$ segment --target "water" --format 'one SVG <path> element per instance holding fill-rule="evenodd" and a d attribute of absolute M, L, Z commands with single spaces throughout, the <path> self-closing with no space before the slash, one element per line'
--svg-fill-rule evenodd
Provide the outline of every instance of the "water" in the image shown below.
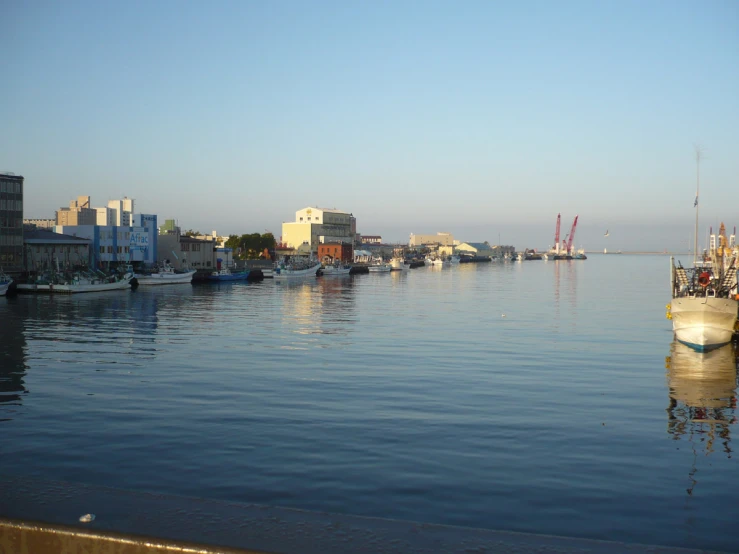
<path fill-rule="evenodd" d="M 69 296 L 22 296 L 1 300 L 0 390 L 0 473 L 306 509 L 494 529 L 737 551 L 735 520 L 739 483 L 730 432 L 735 430 L 736 356 L 731 345 L 706 358 L 672 342 L 671 323 L 663 318 L 668 297 L 669 265 L 666 256 L 593 256 L 587 261 L 465 265 L 451 268 L 418 268 L 409 272 L 315 279 L 295 284 L 273 282 L 180 286 Z"/>

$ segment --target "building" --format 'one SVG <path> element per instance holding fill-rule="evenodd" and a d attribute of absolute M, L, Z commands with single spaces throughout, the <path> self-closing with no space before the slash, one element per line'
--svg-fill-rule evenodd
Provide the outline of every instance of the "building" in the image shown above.
<path fill-rule="evenodd" d="M 310 248 L 310 252 L 317 253 L 319 243 L 338 243 L 354 245 L 356 231 L 356 219 L 353 214 L 334 209 L 308 207 L 296 212 L 295 221 L 283 223 L 281 245 L 296 250 L 307 244 Z"/>
<path fill-rule="evenodd" d="M 24 177 L 10 173 L 0 173 L 0 268 L 8 273 L 15 273 L 23 270 L 23 215 Z"/>
<path fill-rule="evenodd" d="M 99 207 L 95 208 L 96 212 L 96 225 L 107 226 L 115 226 L 118 219 L 116 210 L 112 208 L 108 207 Z"/>
<path fill-rule="evenodd" d="M 462 243 L 455 248 L 455 253 L 459 255 L 476 256 L 492 257 L 494 253 L 493 249 L 487 241 L 483 242 L 470 242 Z"/>
<path fill-rule="evenodd" d="M 52 230 L 56 223 L 54 219 L 23 219 L 23 225 L 25 229 L 41 229 Z"/>
<path fill-rule="evenodd" d="M 126 227 L 132 225 L 132 218 L 134 211 L 134 200 L 124 196 L 124 198 L 120 200 L 110 200 L 107 207 L 115 211 L 115 218 L 112 225 Z"/>
<path fill-rule="evenodd" d="M 215 242 L 211 240 L 203 240 L 181 234 L 179 227 L 175 226 L 174 230 L 165 232 L 158 235 L 157 255 L 159 261 L 168 260 L 177 270 L 188 267 L 194 269 L 213 269 L 217 267 L 217 247 Z"/>
<path fill-rule="evenodd" d="M 175 232 L 178 228 L 175 219 L 166 219 L 163 224 L 159 229 L 160 234 L 165 234 L 169 232 Z"/>
<path fill-rule="evenodd" d="M 77 200 L 71 200 L 68 208 L 60 208 L 56 213 L 56 226 L 68 226 L 93 225 L 97 225 L 97 211 L 91 207 L 91 197 L 89 196 L 78 196 Z"/>
<path fill-rule="evenodd" d="M 157 215 L 137 214 L 130 219 L 138 225 L 132 226 L 85 225 L 69 226 L 58 225 L 53 229 L 58 233 L 86 239 L 91 241 L 91 265 L 98 267 L 131 263 L 151 265 L 155 264 L 157 260 Z"/>
<path fill-rule="evenodd" d="M 94 262 L 91 250 L 91 240 L 74 236 L 57 233 L 44 229 L 30 229 L 23 232 L 23 240 L 25 248 L 24 270 L 32 273 L 49 270 L 86 268 L 92 266 Z"/>
<path fill-rule="evenodd" d="M 430 246 L 453 246 L 455 242 L 453 236 L 449 233 L 444 233 L 440 232 L 435 235 L 422 235 L 410 234 L 409 247 Z"/>
<path fill-rule="evenodd" d="M 382 244 L 382 237 L 378 235 L 379 236 L 371 235 L 363 235 L 357 234 L 357 243 L 362 244 L 369 245 L 378 244 Z"/>
<path fill-rule="evenodd" d="M 353 246 L 350 244 L 339 242 L 329 242 L 327 243 L 320 243 L 318 246 L 317 255 L 320 260 L 325 263 L 332 263 L 337 260 L 344 262 L 352 262 L 354 257 L 353 254 Z"/>

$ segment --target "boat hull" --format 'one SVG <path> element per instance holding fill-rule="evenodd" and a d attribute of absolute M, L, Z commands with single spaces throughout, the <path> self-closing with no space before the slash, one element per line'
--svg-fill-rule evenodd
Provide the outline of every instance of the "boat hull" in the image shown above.
<path fill-rule="evenodd" d="M 196 270 L 191 270 L 184 273 L 164 273 L 142 274 L 136 274 L 136 278 L 139 286 L 164 285 L 175 284 L 186 284 L 191 283 Z"/>
<path fill-rule="evenodd" d="M 248 279 L 249 271 L 237 273 L 227 274 L 209 275 L 207 280 L 217 282 L 239 281 Z"/>
<path fill-rule="evenodd" d="M 392 268 L 389 264 L 381 264 L 377 265 L 370 265 L 367 270 L 371 273 L 380 273 L 389 272 L 393 269 Z"/>
<path fill-rule="evenodd" d="M 338 276 L 349 275 L 352 267 L 340 267 L 338 268 L 331 266 L 322 269 L 323 276 Z"/>
<path fill-rule="evenodd" d="M 705 350 L 713 348 L 729 343 L 732 339 L 737 319 L 737 311 L 739 307 L 739 302 L 730 298 L 700 297 L 681 297 L 672 299 L 670 311 L 672 317 L 674 334 L 677 340 L 697 350 Z"/>
<path fill-rule="evenodd" d="M 18 284 L 17 289 L 21 292 L 55 293 L 66 294 L 120 290 L 131 289 L 131 284 L 132 276 L 128 276 L 117 281 L 109 283 L 71 284 Z"/>
<path fill-rule="evenodd" d="M 0 296 L 4 296 L 6 295 L 9 288 L 12 283 L 12 279 L 11 281 L 5 282 L 1 282 L 0 285 Z"/>

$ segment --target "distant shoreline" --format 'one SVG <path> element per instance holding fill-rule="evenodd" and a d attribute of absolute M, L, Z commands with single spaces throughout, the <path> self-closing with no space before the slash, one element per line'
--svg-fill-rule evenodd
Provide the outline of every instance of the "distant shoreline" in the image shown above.
<path fill-rule="evenodd" d="M 586 251 L 586 254 L 616 255 L 659 255 L 682 256 L 691 256 L 692 253 L 677 252 L 651 251 L 625 251 L 609 252 L 605 253 L 601 251 Z"/>

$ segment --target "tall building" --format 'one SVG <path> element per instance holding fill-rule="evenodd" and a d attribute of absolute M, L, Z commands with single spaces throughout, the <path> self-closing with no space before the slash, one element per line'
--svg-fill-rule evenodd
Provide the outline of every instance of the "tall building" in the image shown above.
<path fill-rule="evenodd" d="M 95 209 L 91 207 L 91 196 L 78 196 L 77 200 L 70 201 L 69 208 L 60 208 L 56 213 L 56 225 L 68 226 L 85 225 L 95 225 L 97 217 L 97 213 Z"/>
<path fill-rule="evenodd" d="M 120 200 L 112 200 L 108 202 L 108 208 L 116 210 L 116 218 L 112 224 L 116 226 L 131 226 L 132 222 L 131 220 L 134 210 L 134 201 L 124 196 L 124 198 Z"/>
<path fill-rule="evenodd" d="M 295 222 L 282 223 L 282 244 L 294 249 L 297 249 L 303 245 L 309 245 L 311 252 L 317 252 L 319 243 L 336 243 L 353 245 L 356 233 L 356 219 L 353 214 L 334 209 L 308 207 L 296 212 Z"/>
<path fill-rule="evenodd" d="M 23 191 L 24 177 L 10 173 L 0 173 L 0 268 L 9 273 L 19 272 L 23 270 Z"/>

